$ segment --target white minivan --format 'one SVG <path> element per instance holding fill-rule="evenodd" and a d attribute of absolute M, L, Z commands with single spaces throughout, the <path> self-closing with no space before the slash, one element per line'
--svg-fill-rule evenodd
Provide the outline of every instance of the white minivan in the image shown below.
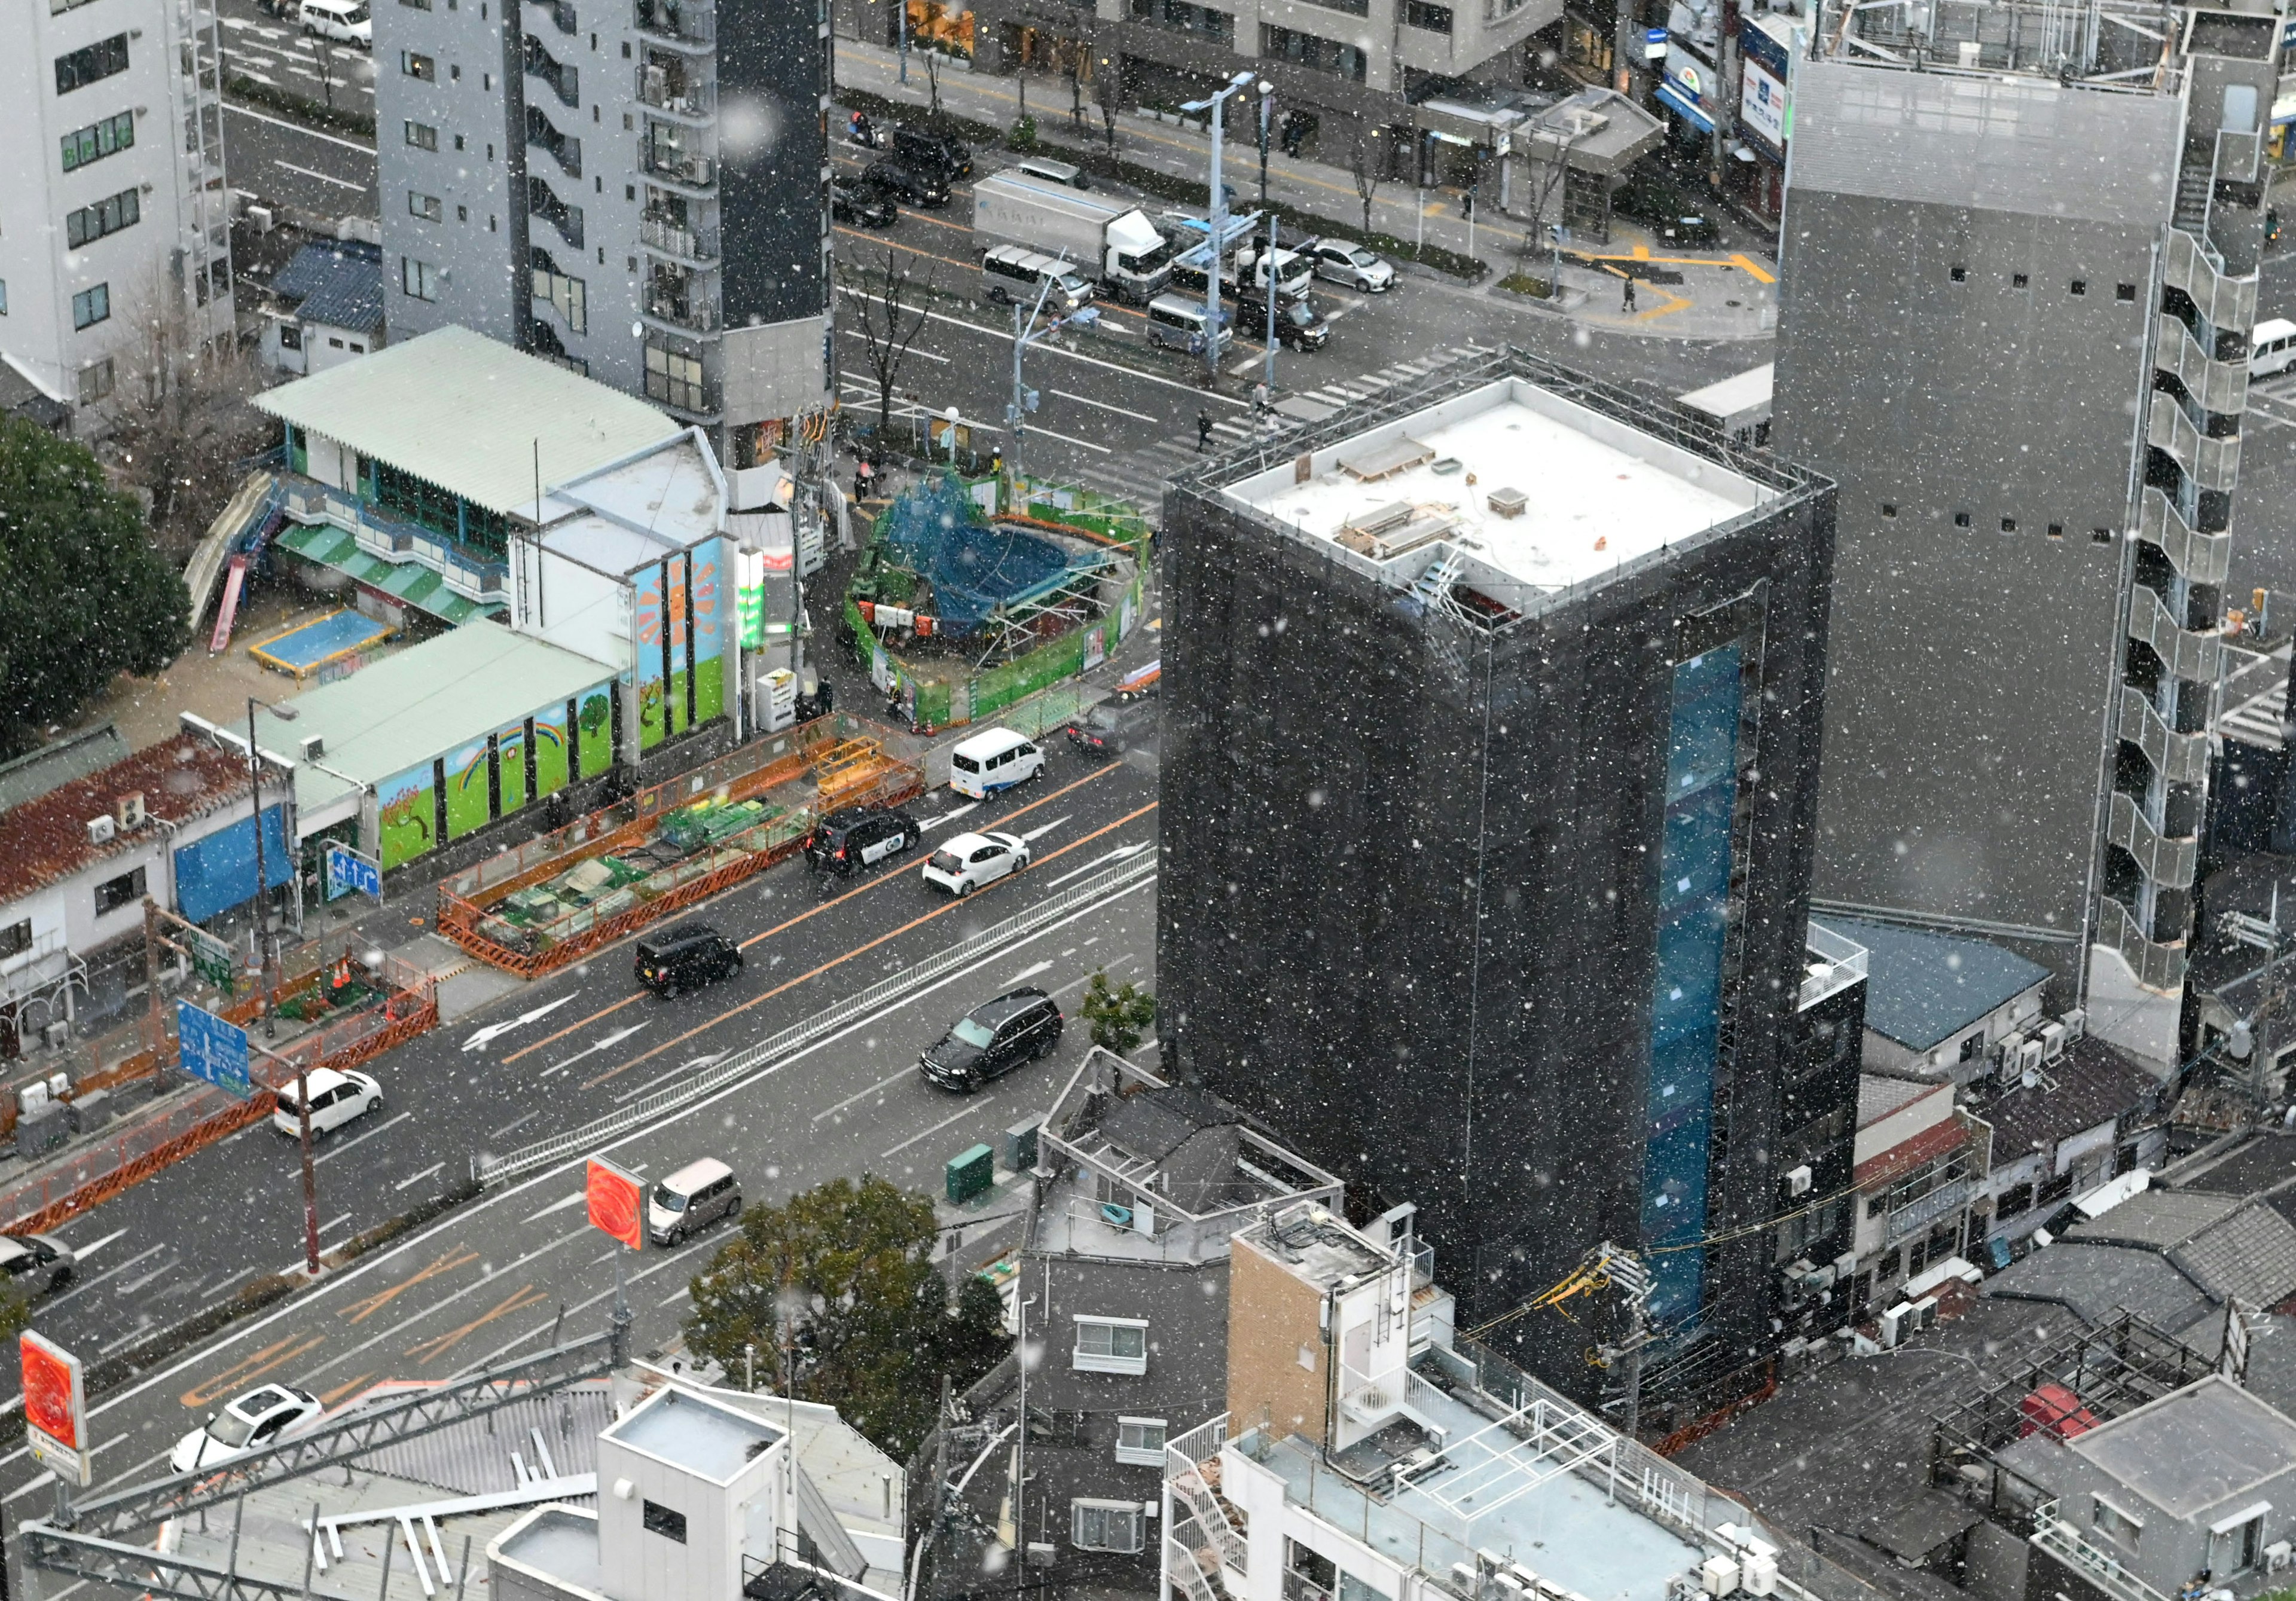
<path fill-rule="evenodd" d="M 304 32 L 329 39 L 365 48 L 372 48 L 373 27 L 369 0 L 303 0 L 299 9 Z"/>
<path fill-rule="evenodd" d="M 956 745 L 952 752 L 950 785 L 957 793 L 982 800 L 1039 776 L 1046 763 L 1043 752 L 1035 743 L 1008 729 L 999 727 L 980 734 Z"/>

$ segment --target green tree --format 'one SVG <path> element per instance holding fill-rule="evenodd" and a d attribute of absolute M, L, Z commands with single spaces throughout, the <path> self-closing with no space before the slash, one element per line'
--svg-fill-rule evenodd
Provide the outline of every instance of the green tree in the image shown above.
<path fill-rule="evenodd" d="M 20 418 L 0 417 L 0 751 L 29 747 L 46 726 L 70 720 L 121 671 L 154 674 L 183 650 L 188 639 L 188 595 L 182 579 L 151 545 L 135 500 L 111 489 L 90 451 Z"/>
<path fill-rule="evenodd" d="M 870 1176 L 857 1183 L 841 1177 L 793 1196 L 785 1204 L 745 1211 L 739 1234 L 719 1249 L 692 1285 L 693 1311 L 684 1325 L 688 1349 L 738 1375 L 753 1349 L 758 1383 L 836 1407 L 845 1420 L 896 1457 L 906 1460 L 932 1429 L 944 1374 L 961 1390 L 993 1366 L 1007 1347 L 997 1293 L 984 1281 L 970 1277 L 952 1305 L 947 1283 L 931 1260 L 939 1228 L 931 1199 Z"/>
<path fill-rule="evenodd" d="M 1104 969 L 1095 973 L 1087 984 L 1079 1010 L 1088 1023 L 1093 1044 L 1126 1055 L 1141 1043 L 1155 1016 L 1155 1003 L 1152 995 L 1129 981 L 1116 988 L 1111 985 Z"/>

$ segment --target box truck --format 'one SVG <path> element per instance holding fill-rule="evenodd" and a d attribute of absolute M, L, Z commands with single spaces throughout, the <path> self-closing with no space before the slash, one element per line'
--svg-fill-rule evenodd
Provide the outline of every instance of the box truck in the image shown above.
<path fill-rule="evenodd" d="M 976 242 L 985 248 L 998 241 L 1025 245 L 1044 253 L 1064 256 L 1100 279 L 1111 293 L 1136 304 L 1144 304 L 1164 290 L 1169 279 L 1171 246 L 1143 211 L 1068 188 L 1023 177 L 1006 170 L 980 179 L 974 185 Z"/>

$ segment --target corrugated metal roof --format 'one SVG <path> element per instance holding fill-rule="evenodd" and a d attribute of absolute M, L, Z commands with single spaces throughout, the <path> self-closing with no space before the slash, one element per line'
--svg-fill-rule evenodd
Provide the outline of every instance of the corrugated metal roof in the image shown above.
<path fill-rule="evenodd" d="M 128 757 L 129 746 L 109 720 L 96 727 L 64 736 L 0 766 L 0 812 L 24 804 Z"/>
<path fill-rule="evenodd" d="M 478 1495 L 516 1489 L 521 1482 L 512 1455 L 524 1463 L 529 1476 L 561 1477 L 596 1471 L 598 1434 L 612 1420 L 608 1392 L 603 1381 L 573 1384 L 554 1393 L 515 1401 L 480 1417 L 395 1442 L 362 1456 L 359 1466 L 374 1472 L 436 1487 L 450 1495 Z M 535 1434 L 540 1434 L 543 1449 L 537 1449 Z"/>
<path fill-rule="evenodd" d="M 1826 924 L 1869 950 L 1866 1026 L 1915 1052 L 1926 1052 L 2050 976 L 2047 969 L 1987 940 L 1844 918 L 1829 917 Z"/>
<path fill-rule="evenodd" d="M 362 455 L 407 472 L 490 511 L 504 514 L 532 507 L 537 476 L 545 486 L 586 473 L 678 434 L 680 427 L 645 402 L 459 326 L 448 326 L 258 395 L 253 403 L 266 414 L 347 444 Z"/>
<path fill-rule="evenodd" d="M 297 308 L 296 316 L 306 324 L 321 324 L 354 332 L 372 333 L 383 326 L 383 281 L 380 263 L 346 262 L 328 279 L 312 291 Z"/>

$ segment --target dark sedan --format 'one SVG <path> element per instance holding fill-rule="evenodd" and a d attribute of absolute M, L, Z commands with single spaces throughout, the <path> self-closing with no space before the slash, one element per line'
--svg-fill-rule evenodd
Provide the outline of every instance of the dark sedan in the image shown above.
<path fill-rule="evenodd" d="M 908 205 L 926 209 L 939 209 L 947 205 L 950 196 L 945 179 L 892 158 L 884 158 L 872 163 L 862 174 L 863 183 Z"/>
<path fill-rule="evenodd" d="M 835 221 L 853 223 L 868 227 L 891 226 L 898 218 L 898 207 L 883 192 L 868 184 L 840 177 L 832 179 L 831 191 L 832 215 Z"/>
<path fill-rule="evenodd" d="M 947 1088 L 970 1091 L 1027 1062 L 1044 1056 L 1058 1045 L 1063 1024 L 1062 1014 L 1044 989 L 1026 986 L 982 1005 L 959 1021 L 921 1057 L 920 1069 L 926 1080 Z"/>

